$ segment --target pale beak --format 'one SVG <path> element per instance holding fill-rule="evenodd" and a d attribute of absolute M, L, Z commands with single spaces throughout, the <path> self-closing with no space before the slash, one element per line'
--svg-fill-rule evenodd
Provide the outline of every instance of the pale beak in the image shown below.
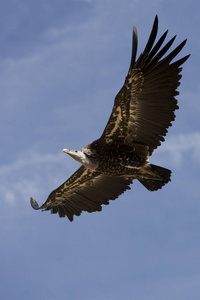
<path fill-rule="evenodd" d="M 65 149 L 63 149 L 63 152 L 69 155 L 73 158 L 75 159 L 76 156 L 73 154 L 75 154 L 73 150 Z M 74 156 L 75 156 L 75 157 L 74 158 Z"/>
<path fill-rule="evenodd" d="M 69 155 L 74 159 L 77 161 L 82 163 L 80 159 L 80 154 L 79 156 L 80 151 L 71 150 L 67 149 L 63 149 L 63 152 Z"/>
<path fill-rule="evenodd" d="M 70 150 L 66 149 L 63 149 L 62 151 L 67 154 L 69 154 Z"/>

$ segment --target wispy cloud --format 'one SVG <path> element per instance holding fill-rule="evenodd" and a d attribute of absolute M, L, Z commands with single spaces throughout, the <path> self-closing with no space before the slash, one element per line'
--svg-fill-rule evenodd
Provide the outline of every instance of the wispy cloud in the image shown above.
<path fill-rule="evenodd" d="M 54 154 L 47 153 L 43 154 L 35 153 L 30 153 L 23 157 L 18 159 L 12 163 L 1 166 L 0 173 L 1 180 L 0 187 L 0 198 L 5 201 L 11 204 L 15 203 L 17 201 L 23 201 L 27 202 L 31 195 L 32 196 L 39 197 L 44 201 L 48 193 L 59 185 L 66 180 L 73 168 L 70 160 L 67 161 L 64 153 Z"/>
<path fill-rule="evenodd" d="M 178 168 L 180 168 L 185 160 L 189 160 L 193 163 L 200 163 L 199 151 L 200 145 L 200 132 L 196 131 L 198 132 L 187 133 L 189 134 L 184 134 L 172 135 L 166 138 L 166 142 L 155 152 L 158 155 L 155 157 L 162 160 L 162 156 L 163 157 L 169 156 L 166 160 L 167 161 L 174 166 Z"/>

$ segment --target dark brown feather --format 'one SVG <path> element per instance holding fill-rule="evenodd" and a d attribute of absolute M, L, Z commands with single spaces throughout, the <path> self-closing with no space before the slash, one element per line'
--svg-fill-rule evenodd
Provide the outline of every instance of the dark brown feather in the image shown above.
<path fill-rule="evenodd" d="M 37 206 L 36 201 L 32 199 L 32 201 L 35 201 L 35 209 L 50 210 L 52 214 L 59 213 L 59 217 L 68 217 L 70 221 L 73 221 L 73 216 L 75 215 L 79 216 L 82 211 L 92 212 L 97 211 L 101 211 L 101 205 L 108 205 L 110 200 L 114 200 L 126 190 L 131 188 L 128 186 L 131 184 L 133 179 L 124 177 L 123 176 L 115 177 L 110 176 L 101 174 L 99 171 L 92 171 L 81 166 L 69 179 L 50 194 L 47 200 L 41 207 Z"/>
<path fill-rule="evenodd" d="M 101 137 L 100 142 L 105 143 L 115 143 L 118 139 L 120 132 L 122 132 L 121 144 L 126 144 L 127 146 L 134 147 L 135 143 L 141 144 L 149 147 L 146 156 L 151 155 L 154 150 L 164 141 L 164 137 L 175 118 L 175 110 L 178 109 L 177 101 L 174 97 L 179 94 L 177 88 L 180 84 L 181 75 L 180 74 L 181 70 L 180 65 L 184 63 L 189 56 L 186 56 L 176 62 L 170 63 L 182 49 L 187 41 L 184 41 L 165 57 L 163 57 L 169 49 L 174 41 L 174 37 L 158 52 L 166 37 L 167 30 L 153 47 L 157 34 L 158 20 L 156 16 L 150 36 L 144 51 L 135 63 L 131 63 L 132 69 L 130 68 L 124 85 L 116 97 L 112 112 L 106 127 Z M 144 148 L 143 154 L 148 149 Z M 135 58 L 135 49 L 133 49 L 134 55 Z"/>

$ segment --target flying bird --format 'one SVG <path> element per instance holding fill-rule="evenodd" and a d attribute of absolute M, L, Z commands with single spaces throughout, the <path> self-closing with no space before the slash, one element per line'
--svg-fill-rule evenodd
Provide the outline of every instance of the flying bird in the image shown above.
<path fill-rule="evenodd" d="M 168 30 L 163 34 L 159 40 L 155 43 L 158 27 L 158 18 L 156 15 L 152 30 L 145 48 L 136 61 L 137 45 L 137 30 L 133 26 L 132 53 L 130 67 L 124 84 L 115 99 L 113 108 L 110 117 L 101 137 L 90 144 L 82 148 L 82 151 L 63 149 L 63 151 L 82 164 L 82 165 L 70 178 L 51 193 L 45 203 L 39 207 L 38 203 L 32 197 L 30 201 L 34 209 L 50 210 L 53 213 L 58 213 L 61 218 L 67 216 L 70 221 L 73 221 L 74 215 L 78 216 L 84 211 L 90 212 L 101 211 L 103 204 L 108 206 L 109 200 L 113 200 L 130 188 L 130 184 L 136 179 L 149 191 L 155 191 L 161 188 L 170 181 L 171 171 L 165 168 L 158 166 L 149 163 L 148 157 L 152 155 L 153 151 L 164 141 L 164 137 L 175 118 L 175 112 L 178 108 L 176 97 L 179 93 L 176 88 L 180 85 L 181 73 L 182 68 L 180 66 L 188 59 L 188 55 L 174 62 L 173 60 L 183 48 L 186 42 L 186 39 L 170 53 L 165 55 L 174 41 L 176 36 L 171 39 L 163 46 Z"/>

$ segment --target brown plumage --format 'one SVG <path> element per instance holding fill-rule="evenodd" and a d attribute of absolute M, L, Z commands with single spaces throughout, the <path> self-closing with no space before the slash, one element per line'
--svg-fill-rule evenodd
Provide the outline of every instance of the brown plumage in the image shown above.
<path fill-rule="evenodd" d="M 65 149 L 64 151 L 83 164 L 68 180 L 50 194 L 46 202 L 40 208 L 35 200 L 31 197 L 31 204 L 34 209 L 38 209 L 49 210 L 53 213 L 59 213 L 60 218 L 66 216 L 72 221 L 74 215 L 79 216 L 82 211 L 92 212 L 101 210 L 101 204 L 109 205 L 109 200 L 114 200 L 126 190 L 130 189 L 130 185 L 134 179 L 138 179 L 148 190 L 153 191 L 157 190 L 170 181 L 171 171 L 161 167 L 153 165 L 148 162 L 148 158 L 164 139 L 168 128 L 175 119 L 175 110 L 178 109 L 177 102 L 175 96 L 179 94 L 176 88 L 179 86 L 181 77 L 180 73 L 182 69 L 180 66 L 188 59 L 188 55 L 172 63 L 172 61 L 185 45 L 186 41 L 184 41 L 171 52 L 167 56 L 163 57 L 169 49 L 174 41 L 174 36 L 162 49 L 161 47 L 167 35 L 167 31 L 163 34 L 156 44 L 154 45 L 157 34 L 158 24 L 158 18 L 156 16 L 150 36 L 144 51 L 136 61 L 137 45 L 137 31 L 135 26 L 133 30 L 133 43 L 131 63 L 124 85 L 116 97 L 111 115 L 103 133 L 101 137 L 83 148 L 82 152 L 78 151 L 72 151 Z"/>

